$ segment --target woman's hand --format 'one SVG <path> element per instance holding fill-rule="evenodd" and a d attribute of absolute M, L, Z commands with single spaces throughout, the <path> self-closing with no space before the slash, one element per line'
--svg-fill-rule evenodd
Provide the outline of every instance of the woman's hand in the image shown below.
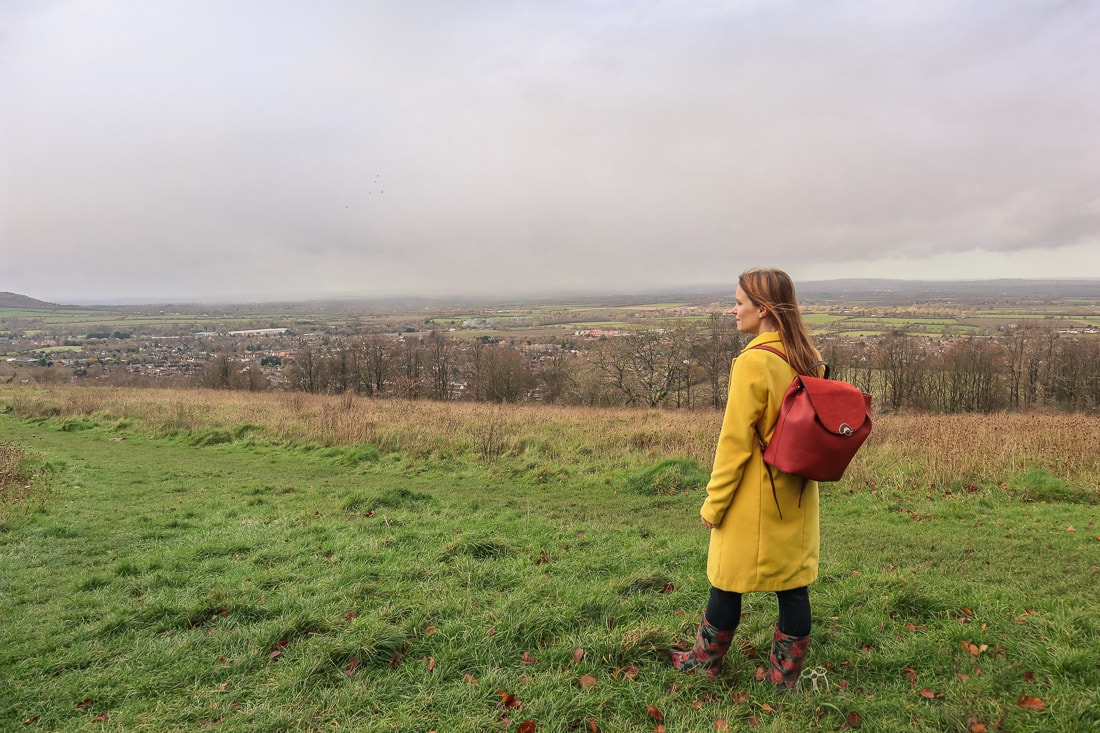
<path fill-rule="evenodd" d="M 701 517 L 701 521 L 703 526 L 708 529 L 713 529 L 717 528 L 717 525 L 710 522 L 705 518 Z"/>

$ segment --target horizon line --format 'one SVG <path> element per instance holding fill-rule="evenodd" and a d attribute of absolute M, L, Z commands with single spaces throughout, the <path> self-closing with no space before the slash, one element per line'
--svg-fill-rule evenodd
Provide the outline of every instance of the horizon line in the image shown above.
<path fill-rule="evenodd" d="M 600 291 L 592 289 L 557 289 L 523 293 L 429 294 L 409 292 L 405 294 L 373 295 L 358 293 L 301 294 L 281 297 L 273 294 L 256 294 L 240 297 L 210 295 L 204 296 L 184 295 L 162 296 L 82 297 L 64 302 L 48 301 L 12 291 L 0 291 L 0 295 L 8 295 L 55 307 L 166 305 L 228 305 L 301 304 L 323 302 L 370 302 L 425 301 L 430 302 L 529 301 L 542 299 L 639 297 L 661 295 L 702 295 L 728 290 L 734 286 L 732 281 L 727 283 L 639 287 Z M 929 284 L 1004 283 L 1039 283 L 1046 284 L 1069 283 L 1100 283 L 1100 276 L 1078 277 L 907 278 L 885 277 L 853 277 L 794 280 L 798 290 L 810 286 L 853 283 Z"/>

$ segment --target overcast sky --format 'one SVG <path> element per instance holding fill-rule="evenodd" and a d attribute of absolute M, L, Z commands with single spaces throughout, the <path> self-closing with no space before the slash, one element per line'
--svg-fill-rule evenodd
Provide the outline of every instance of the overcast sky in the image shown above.
<path fill-rule="evenodd" d="M 243 300 L 332 296 L 511 294 L 644 289 L 732 282 L 746 266 L 779 266 L 801 281 L 856 276 L 919 278 L 1100 277 L 1100 3 L 1092 0 L 803 0 L 796 2 L 754 0 L 0 0 L 0 289 L 56 302 L 113 302 L 132 298 Z"/>

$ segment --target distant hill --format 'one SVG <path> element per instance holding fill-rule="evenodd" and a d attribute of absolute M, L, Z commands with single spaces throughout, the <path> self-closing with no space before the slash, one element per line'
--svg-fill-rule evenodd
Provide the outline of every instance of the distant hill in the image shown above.
<path fill-rule="evenodd" d="M 54 310 L 63 307 L 56 304 L 35 299 L 24 295 L 8 292 L 0 292 L 0 307 L 40 310 Z"/>
<path fill-rule="evenodd" d="M 882 279 L 869 278 L 800 282 L 797 286 L 799 300 L 804 302 L 857 301 L 864 303 L 899 304 L 951 301 L 1029 301 L 1074 298 L 1089 300 L 1100 300 L 1100 279 L 1002 279 L 941 281 Z"/>

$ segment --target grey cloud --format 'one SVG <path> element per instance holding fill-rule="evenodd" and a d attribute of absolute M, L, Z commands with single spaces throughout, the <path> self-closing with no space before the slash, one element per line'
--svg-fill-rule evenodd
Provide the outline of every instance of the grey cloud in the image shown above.
<path fill-rule="evenodd" d="M 974 250 L 1043 253 L 1065 258 L 1065 275 L 1100 275 L 1100 261 L 1067 256 L 1097 243 L 1100 179 L 1099 50 L 1100 6 L 1090 3 L 773 3 L 747 2 L 647 3 L 428 2 L 292 4 L 57 0 L 51 3 L 15 2 L 0 24 L 0 79 L 14 102 L 0 117 L 0 234 L 10 270 L 0 274 L 0 288 L 56 298 L 130 296 L 170 290 L 204 295 L 448 293 L 648 286 L 712 282 L 761 257 L 792 269 L 812 262 L 899 275 L 891 258 L 919 257 L 937 272 Z"/>

